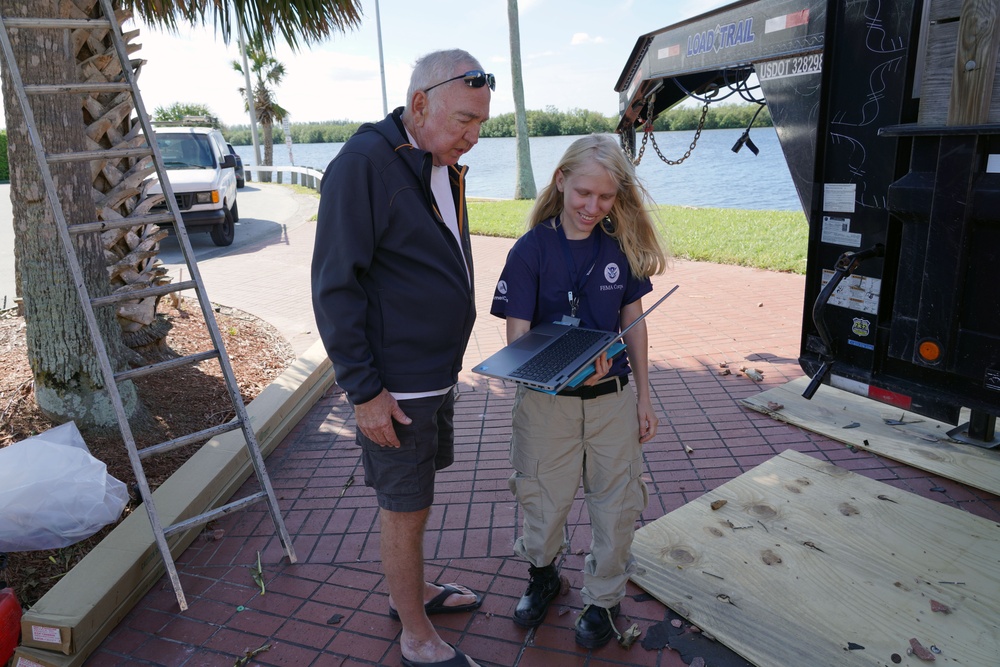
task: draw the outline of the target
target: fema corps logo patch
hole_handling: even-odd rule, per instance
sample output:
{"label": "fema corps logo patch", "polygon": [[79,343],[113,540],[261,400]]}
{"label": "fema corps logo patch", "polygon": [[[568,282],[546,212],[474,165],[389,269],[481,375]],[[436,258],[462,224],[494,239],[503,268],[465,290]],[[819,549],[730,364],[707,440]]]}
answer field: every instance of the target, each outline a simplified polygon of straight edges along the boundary
{"label": "fema corps logo patch", "polygon": [[500,279],[497,286],[497,291],[502,295],[506,295],[508,288],[506,281]]}
{"label": "fema corps logo patch", "polygon": [[870,333],[870,321],[862,318],[853,318],[852,331],[855,335],[862,337],[867,337]]}
{"label": "fema corps logo patch", "polygon": [[617,264],[612,262],[607,265],[604,270],[604,276],[608,283],[612,283],[616,282],[620,276],[620,270]]}

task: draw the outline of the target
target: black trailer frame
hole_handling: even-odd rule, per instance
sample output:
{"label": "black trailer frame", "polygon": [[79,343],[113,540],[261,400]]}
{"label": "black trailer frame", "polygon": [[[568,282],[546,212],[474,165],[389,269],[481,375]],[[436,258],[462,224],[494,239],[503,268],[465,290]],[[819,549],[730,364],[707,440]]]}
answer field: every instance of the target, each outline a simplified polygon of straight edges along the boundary
{"label": "black trailer frame", "polygon": [[[952,430],[952,436],[985,447],[999,444],[993,429],[1000,410],[1000,133],[1000,85],[986,90],[994,103],[976,124],[948,124],[928,91],[940,85],[940,70],[928,66],[945,41],[967,29],[958,0],[887,0],[864,2],[833,0],[744,0],[639,37],[615,88],[620,96],[619,132],[625,150],[640,156],[656,116],[691,96],[709,104],[714,90],[746,86],[757,77],[810,228],[799,363],[813,380],[805,396],[810,399],[821,382],[951,424],[958,424],[962,408],[970,409],[969,423]],[[996,63],[996,43],[984,50]]]}

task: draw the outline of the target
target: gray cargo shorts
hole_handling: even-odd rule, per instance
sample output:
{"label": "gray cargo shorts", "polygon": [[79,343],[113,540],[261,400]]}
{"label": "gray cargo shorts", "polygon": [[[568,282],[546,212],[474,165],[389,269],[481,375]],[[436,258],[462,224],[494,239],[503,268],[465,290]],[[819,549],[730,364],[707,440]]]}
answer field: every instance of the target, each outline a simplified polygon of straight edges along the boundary
{"label": "gray cargo shorts", "polygon": [[394,430],[400,442],[400,448],[379,446],[357,430],[356,441],[362,449],[362,461],[365,473],[365,484],[375,490],[379,507],[394,512],[416,512],[433,505],[435,473],[454,463],[454,393],[449,391],[442,395],[399,401],[399,406],[412,421],[409,425],[394,423]]}

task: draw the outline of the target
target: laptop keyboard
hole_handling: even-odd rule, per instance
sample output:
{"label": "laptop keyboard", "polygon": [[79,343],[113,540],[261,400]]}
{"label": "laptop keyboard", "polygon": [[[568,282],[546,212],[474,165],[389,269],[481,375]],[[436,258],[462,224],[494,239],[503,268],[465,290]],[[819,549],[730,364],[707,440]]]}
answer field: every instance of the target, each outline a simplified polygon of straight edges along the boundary
{"label": "laptop keyboard", "polygon": [[565,366],[585,351],[604,336],[604,332],[582,329],[571,329],[555,343],[546,348],[513,371],[510,376],[529,381],[545,382],[563,370]]}

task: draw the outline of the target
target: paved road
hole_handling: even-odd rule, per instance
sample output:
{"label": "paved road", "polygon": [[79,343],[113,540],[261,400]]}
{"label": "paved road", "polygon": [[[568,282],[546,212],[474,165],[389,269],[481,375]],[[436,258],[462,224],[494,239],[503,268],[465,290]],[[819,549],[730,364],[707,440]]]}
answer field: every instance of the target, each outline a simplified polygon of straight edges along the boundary
{"label": "paved road", "polygon": [[[285,186],[248,183],[238,196],[241,218],[233,245],[223,250],[214,246],[208,234],[190,235],[198,267],[210,300],[214,303],[239,309],[257,316],[274,326],[300,355],[318,339],[312,310],[309,271],[315,232],[314,218],[318,205],[318,197],[308,194],[300,194]],[[187,279],[176,240],[172,237],[164,242],[161,257],[175,280]]]}
{"label": "paved road", "polygon": [[[240,309],[262,318],[277,328],[300,355],[317,339],[309,296],[308,272],[314,232],[313,218],[318,204],[317,197],[297,193],[288,187],[270,184],[249,183],[237,194],[240,217],[233,245],[223,249],[215,246],[207,233],[191,234],[190,239],[209,298],[214,303]],[[0,185],[0,305],[11,307],[15,295],[14,280],[13,233],[9,185]],[[179,280],[186,271],[176,238],[171,236],[162,242],[160,256],[172,276]]]}

